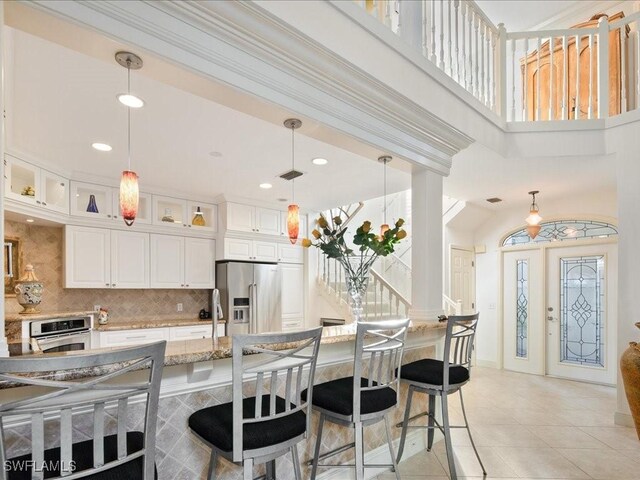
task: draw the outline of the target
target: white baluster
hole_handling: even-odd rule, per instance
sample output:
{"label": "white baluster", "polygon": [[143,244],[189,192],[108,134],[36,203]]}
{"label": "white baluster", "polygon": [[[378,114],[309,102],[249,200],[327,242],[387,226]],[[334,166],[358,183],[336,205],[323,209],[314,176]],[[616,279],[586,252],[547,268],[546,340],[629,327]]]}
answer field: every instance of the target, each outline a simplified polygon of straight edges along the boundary
{"label": "white baluster", "polygon": [[588,114],[587,118],[592,120],[593,116],[593,103],[592,99],[593,95],[593,34],[590,34],[588,38],[589,58],[589,69],[588,102]]}
{"label": "white baluster", "polygon": [[626,82],[627,82],[626,73],[627,58],[626,51],[626,37],[625,32],[626,28],[624,25],[620,30],[620,45],[621,49],[620,53],[621,55],[620,59],[621,67],[621,104],[620,113],[625,113],[627,110],[627,105]]}
{"label": "white baluster", "polygon": [[608,19],[605,15],[599,19],[598,24],[597,57],[597,91],[595,96],[597,103],[597,118],[605,118],[609,116],[609,60],[609,39],[610,37]]}
{"label": "white baluster", "polygon": [[540,95],[541,83],[540,78],[541,74],[540,67],[540,60],[541,56],[540,52],[541,46],[541,39],[539,36],[537,39],[536,71],[536,86],[535,84],[536,92],[536,98],[534,120],[540,120],[541,114],[541,104]]}
{"label": "white baluster", "polygon": [[568,100],[568,67],[569,63],[568,52],[568,40],[565,34],[562,39],[563,57],[563,73],[562,77],[563,81],[562,106],[562,119],[566,121],[569,117]]}
{"label": "white baluster", "polygon": [[389,302],[389,315],[392,315],[392,306],[393,304],[392,299],[392,297],[393,299],[391,290],[389,290],[388,300]]}
{"label": "white baluster", "polygon": [[[515,74],[516,70],[516,45],[517,41],[513,38],[511,41],[512,66],[512,97],[511,102],[512,100],[511,113],[511,120],[516,121],[515,113],[516,107],[516,78]],[[525,74],[526,76],[526,69]]]}
{"label": "white baluster", "polygon": [[431,32],[431,45],[429,54],[430,54],[429,58],[435,65],[436,63],[436,15],[435,8],[436,0],[430,0],[431,6],[430,24]]}
{"label": "white baluster", "polygon": [[524,42],[524,58],[525,60],[524,65],[525,65],[524,70],[524,86],[522,95],[523,109],[523,121],[528,121],[528,107],[527,103],[528,89],[528,77],[527,73],[528,67],[528,38],[525,37]]}
{"label": "white baluster", "polygon": [[479,26],[480,36],[480,93],[479,98],[481,102],[486,104],[486,88],[485,55],[485,25],[482,21]]}
{"label": "white baluster", "polygon": [[452,78],[454,74],[453,71],[453,64],[452,51],[453,53],[452,44],[452,0],[447,0],[448,19],[447,24],[448,49],[448,66],[449,74]]}
{"label": "white baluster", "polygon": [[455,61],[455,76],[458,83],[460,82],[460,67],[459,44],[459,6],[460,0],[454,0],[454,4],[455,34],[454,39]]}
{"label": "white baluster", "polygon": [[423,55],[427,58],[429,58],[428,47],[428,34],[429,30],[428,17],[427,0],[422,0],[422,14],[423,18],[422,27],[422,45]]}
{"label": "white baluster", "polygon": [[576,35],[575,45],[576,47],[576,55],[577,59],[576,64],[576,85],[574,105],[574,118],[575,120],[579,119],[580,113],[580,54],[580,50],[581,44],[579,35]]}
{"label": "white baluster", "polygon": [[383,312],[384,285],[381,281],[380,284],[380,301],[379,308],[378,310],[378,305],[376,305],[376,311],[380,310],[379,311],[380,316],[382,316]]}
{"label": "white baluster", "polygon": [[439,60],[439,66],[441,70],[445,71],[444,52],[444,0],[440,0],[440,36],[439,34],[440,39]]}
{"label": "white baluster", "polygon": [[636,85],[636,108],[640,108],[640,21],[637,21],[636,24],[636,79],[635,77]]}
{"label": "white baluster", "polygon": [[492,111],[496,111],[497,105],[497,101],[496,78],[500,73],[500,65],[496,57],[496,47],[497,39],[498,35],[490,29],[491,39],[491,56],[492,60],[491,64],[493,68],[490,69],[491,73],[491,100],[490,107]]}
{"label": "white baluster", "polygon": [[388,28],[392,29],[391,18],[391,2],[390,0],[386,0],[385,3],[385,19],[384,23]]}
{"label": "white baluster", "polygon": [[474,34],[475,52],[475,64],[474,68],[475,72],[474,85],[474,95],[478,98],[480,97],[479,90],[479,19],[477,14],[474,10],[474,28],[475,36]]}
{"label": "white baluster", "polygon": [[469,38],[468,45],[468,69],[469,73],[468,76],[468,80],[466,90],[473,94],[473,42],[473,11],[469,4],[468,5],[467,13],[468,33]]}
{"label": "white baluster", "polygon": [[461,33],[462,49],[461,47],[462,54],[460,63],[461,71],[461,83],[464,87],[468,89],[467,74],[467,69],[466,64],[467,60],[466,47],[466,22],[467,4],[465,1],[462,5],[461,13],[462,17],[461,22],[461,26],[462,28]]}
{"label": "white baluster", "polygon": [[377,307],[376,307],[378,302],[377,301],[377,285],[378,281],[377,278],[374,278],[374,283],[373,287],[374,295],[374,312],[376,317],[377,315]]}
{"label": "white baluster", "polygon": [[549,58],[549,103],[548,120],[553,120],[553,108],[554,104],[553,95],[553,84],[554,74],[553,65],[554,67],[553,58],[555,46],[554,38],[552,36],[549,40],[550,55]]}

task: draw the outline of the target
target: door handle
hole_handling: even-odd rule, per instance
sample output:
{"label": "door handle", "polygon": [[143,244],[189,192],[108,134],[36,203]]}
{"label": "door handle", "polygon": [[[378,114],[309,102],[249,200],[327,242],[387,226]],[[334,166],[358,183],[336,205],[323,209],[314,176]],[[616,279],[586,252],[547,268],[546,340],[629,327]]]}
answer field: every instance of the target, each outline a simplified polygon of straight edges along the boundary
{"label": "door handle", "polygon": [[254,328],[253,333],[258,333],[257,326],[258,320],[258,310],[257,306],[258,294],[258,289],[257,284],[253,284],[254,303],[256,306],[256,308],[254,308]]}
{"label": "door handle", "polygon": [[249,284],[249,289],[249,333],[255,333],[253,332],[252,331],[253,319],[254,315],[253,300],[253,284]]}

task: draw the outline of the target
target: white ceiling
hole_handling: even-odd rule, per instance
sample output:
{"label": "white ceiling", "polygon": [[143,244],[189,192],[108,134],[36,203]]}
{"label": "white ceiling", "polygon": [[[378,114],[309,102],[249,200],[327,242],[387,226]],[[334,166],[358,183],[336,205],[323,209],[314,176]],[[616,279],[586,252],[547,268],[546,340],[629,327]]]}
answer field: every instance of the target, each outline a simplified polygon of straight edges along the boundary
{"label": "white ceiling", "polygon": [[[144,108],[132,111],[132,167],[140,176],[141,189],[169,193],[186,193],[198,199],[207,200],[222,194],[230,198],[244,198],[271,203],[280,198],[291,199],[291,183],[276,177],[291,168],[291,132],[283,126],[265,121],[144,76],[141,72],[132,72],[132,90],[147,102]],[[126,108],[116,100],[116,94],[126,91],[126,70],[114,62],[107,62],[17,30],[10,29],[8,85],[10,102],[7,106],[7,139],[9,147],[79,179],[94,177],[115,185],[126,164]],[[306,174],[295,181],[296,201],[307,211],[378,197],[382,189],[382,166],[376,161],[304,135],[305,125],[296,135],[296,168]],[[393,168],[388,168],[388,192],[410,188],[410,175]],[[113,151],[107,153],[97,152],[90,147],[92,142],[104,142],[113,146]],[[310,160],[315,157],[325,157],[330,163],[323,167],[313,165]],[[264,182],[274,184],[271,190],[261,190],[258,185]],[[210,152],[221,152],[222,157],[212,157]]]}

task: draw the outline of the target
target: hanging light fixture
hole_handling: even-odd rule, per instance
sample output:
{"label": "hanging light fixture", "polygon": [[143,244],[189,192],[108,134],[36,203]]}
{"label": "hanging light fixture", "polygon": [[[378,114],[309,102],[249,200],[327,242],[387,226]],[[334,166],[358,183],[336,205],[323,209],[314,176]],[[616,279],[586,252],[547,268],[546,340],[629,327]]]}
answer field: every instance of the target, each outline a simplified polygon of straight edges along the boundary
{"label": "hanging light fixture", "polygon": [[[131,111],[132,105],[127,105],[127,109],[128,135],[127,140],[128,168],[122,172],[119,193],[119,199],[120,211],[126,225],[130,226],[134,224],[138,209],[139,197],[138,176],[135,172],[131,170]],[[130,81],[130,77],[131,69],[137,70],[142,68],[143,63],[141,57],[129,52],[118,52],[115,56],[116,61],[122,66],[127,68],[127,95],[131,96]]]}
{"label": "hanging light fixture", "polygon": [[[287,228],[289,239],[291,244],[295,244],[297,241],[299,233],[299,226],[300,220],[299,211],[299,207],[295,202],[295,176],[292,176],[291,180],[292,184],[292,203],[288,206],[287,223]],[[292,168],[291,172],[295,174],[295,161],[294,138],[294,134],[295,130],[301,127],[302,123],[299,119],[295,119],[291,118],[284,121],[284,126],[289,129],[291,129],[292,141],[291,143],[292,147]]]}
{"label": "hanging light fixture", "polygon": [[527,231],[529,235],[532,240],[537,236],[541,229],[540,223],[542,220],[542,218],[539,214],[539,210],[538,206],[536,202],[535,195],[539,193],[539,191],[531,191],[527,193],[532,195],[532,203],[530,209],[529,216],[525,219],[527,224]]}
{"label": "hanging light fixture", "polygon": [[378,158],[379,162],[383,163],[384,167],[383,180],[384,202],[383,209],[383,223],[380,230],[380,236],[384,237],[385,233],[389,230],[389,226],[387,222],[387,164],[392,160],[392,156],[382,156]]}

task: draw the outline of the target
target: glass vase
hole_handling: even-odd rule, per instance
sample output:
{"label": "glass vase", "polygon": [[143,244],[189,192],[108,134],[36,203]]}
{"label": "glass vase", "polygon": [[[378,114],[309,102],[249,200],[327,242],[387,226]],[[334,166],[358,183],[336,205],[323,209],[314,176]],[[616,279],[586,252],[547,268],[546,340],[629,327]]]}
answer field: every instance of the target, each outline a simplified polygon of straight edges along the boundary
{"label": "glass vase", "polygon": [[365,298],[370,277],[369,272],[371,266],[375,258],[371,256],[352,255],[354,256],[344,257],[339,260],[344,268],[345,276],[345,281],[349,299],[352,317],[355,323],[363,322],[364,316],[363,299]]}

